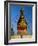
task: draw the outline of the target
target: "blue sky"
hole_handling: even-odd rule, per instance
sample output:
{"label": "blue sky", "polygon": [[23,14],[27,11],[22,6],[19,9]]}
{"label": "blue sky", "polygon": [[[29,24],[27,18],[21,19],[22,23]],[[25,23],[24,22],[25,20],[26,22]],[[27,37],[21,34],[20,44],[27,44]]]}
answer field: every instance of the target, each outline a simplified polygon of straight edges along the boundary
{"label": "blue sky", "polygon": [[12,27],[15,34],[16,34],[18,30],[17,29],[17,23],[19,19],[20,15],[20,9],[23,8],[24,12],[24,16],[28,24],[28,29],[27,30],[29,34],[32,34],[32,6],[25,5],[27,6],[15,5],[11,4],[9,8],[10,8],[11,21],[11,27]]}

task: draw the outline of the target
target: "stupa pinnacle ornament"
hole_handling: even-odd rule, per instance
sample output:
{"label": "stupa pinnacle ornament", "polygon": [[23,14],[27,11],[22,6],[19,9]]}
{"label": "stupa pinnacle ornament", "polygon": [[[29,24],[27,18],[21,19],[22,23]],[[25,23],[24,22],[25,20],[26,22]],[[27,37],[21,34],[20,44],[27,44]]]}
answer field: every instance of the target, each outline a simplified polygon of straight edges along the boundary
{"label": "stupa pinnacle ornament", "polygon": [[18,25],[17,30],[18,28],[18,34],[21,35],[21,39],[22,37],[22,36],[27,34],[27,23],[25,19],[24,18],[24,12],[22,8],[20,11],[20,17],[18,23]]}

